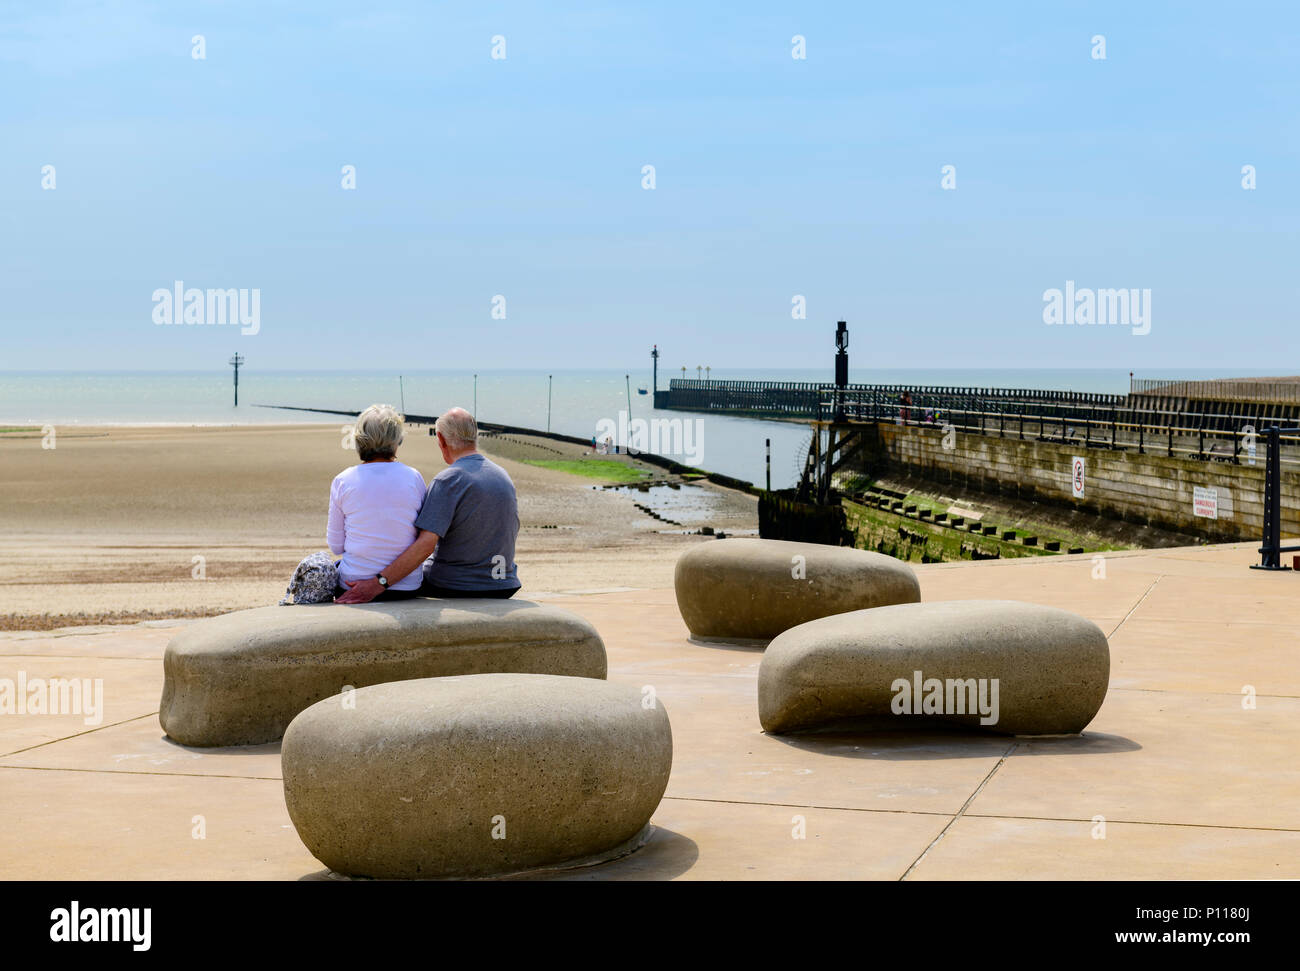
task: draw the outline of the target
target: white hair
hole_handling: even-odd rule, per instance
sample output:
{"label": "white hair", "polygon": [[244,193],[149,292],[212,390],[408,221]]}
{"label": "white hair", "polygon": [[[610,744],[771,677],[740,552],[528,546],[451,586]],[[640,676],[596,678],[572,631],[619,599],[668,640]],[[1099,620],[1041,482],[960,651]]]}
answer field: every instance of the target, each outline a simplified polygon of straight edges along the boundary
{"label": "white hair", "polygon": [[478,431],[475,419],[469,412],[462,408],[457,407],[451,409],[438,418],[435,427],[436,432],[442,436],[453,451],[458,451],[475,445]]}
{"label": "white hair", "polygon": [[378,459],[390,459],[395,457],[397,448],[402,443],[404,436],[402,416],[389,404],[374,404],[363,411],[358,417],[354,426],[354,443],[359,456],[363,462]]}

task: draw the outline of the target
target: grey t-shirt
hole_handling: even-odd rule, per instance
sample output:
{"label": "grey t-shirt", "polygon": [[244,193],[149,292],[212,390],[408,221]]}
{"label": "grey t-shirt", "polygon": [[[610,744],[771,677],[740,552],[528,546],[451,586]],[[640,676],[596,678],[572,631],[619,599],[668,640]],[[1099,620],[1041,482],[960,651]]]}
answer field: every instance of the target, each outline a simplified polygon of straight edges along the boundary
{"label": "grey t-shirt", "polygon": [[458,459],[433,479],[415,522],[417,528],[436,533],[440,538],[434,553],[422,566],[425,583],[458,590],[516,589],[520,587],[514,556],[519,524],[515,487],[504,469],[476,452]]}

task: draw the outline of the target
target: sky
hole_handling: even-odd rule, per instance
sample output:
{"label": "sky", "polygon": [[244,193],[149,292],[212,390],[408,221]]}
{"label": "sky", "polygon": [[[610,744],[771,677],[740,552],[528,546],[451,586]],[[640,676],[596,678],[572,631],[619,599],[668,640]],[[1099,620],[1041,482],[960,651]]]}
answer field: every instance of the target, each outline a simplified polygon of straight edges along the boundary
{"label": "sky", "polygon": [[[655,342],[669,362],[725,369],[831,367],[835,320],[849,321],[853,367],[1246,368],[1262,374],[1297,373],[1300,217],[1300,5],[1293,2],[693,3],[4,2],[0,16],[0,370],[221,368],[235,351],[261,368],[563,368],[640,366]],[[1045,324],[1045,292],[1073,288],[1149,291],[1149,327]],[[184,287],[259,290],[257,326],[157,324],[154,294]],[[343,188],[344,166],[355,166],[355,188]]]}

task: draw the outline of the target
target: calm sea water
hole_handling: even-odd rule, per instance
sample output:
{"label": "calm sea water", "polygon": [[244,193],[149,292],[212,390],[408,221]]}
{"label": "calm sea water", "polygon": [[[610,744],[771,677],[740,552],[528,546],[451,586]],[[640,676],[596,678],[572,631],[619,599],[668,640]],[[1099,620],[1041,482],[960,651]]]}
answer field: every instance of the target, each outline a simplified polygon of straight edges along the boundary
{"label": "calm sea water", "polygon": [[[632,418],[699,419],[698,466],[760,484],[764,482],[764,442],[772,439],[772,486],[787,487],[797,480],[810,434],[801,424],[653,410],[651,395],[638,395],[638,387],[650,388],[649,370],[500,371],[475,374],[469,371],[413,371],[400,377],[393,373],[330,371],[240,371],[239,407],[232,405],[232,374],[228,370],[205,372],[0,372],[0,425],[179,424],[244,424],[298,421],[343,424],[344,418],[261,407],[272,405],[358,410],[374,402],[388,402],[413,414],[435,415],[457,404],[475,411],[480,420],[555,431],[584,438],[594,434],[601,419],[618,422],[620,411],[629,411]],[[1101,370],[935,370],[852,370],[853,383],[938,384],[1034,388],[1119,393],[1128,390],[1128,372]],[[715,371],[714,379],[829,381],[827,370]],[[1143,372],[1138,377],[1217,377],[1244,372],[1188,375]],[[682,373],[660,370],[660,388]]]}

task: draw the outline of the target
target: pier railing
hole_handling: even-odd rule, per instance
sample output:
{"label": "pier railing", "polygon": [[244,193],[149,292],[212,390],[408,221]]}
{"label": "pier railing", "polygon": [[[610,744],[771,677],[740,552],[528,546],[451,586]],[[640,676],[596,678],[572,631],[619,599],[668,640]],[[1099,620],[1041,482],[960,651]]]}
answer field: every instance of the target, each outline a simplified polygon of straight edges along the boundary
{"label": "pier railing", "polygon": [[1163,379],[1133,379],[1131,383],[1131,393],[1137,395],[1179,396],[1191,399],[1206,399],[1300,404],[1300,382],[1247,379],[1220,379],[1198,380]]}
{"label": "pier railing", "polygon": [[[768,417],[817,418],[819,405],[838,389],[831,383],[673,379],[669,383],[666,407],[685,410],[708,411]],[[1114,406],[1125,401],[1124,395],[1081,392],[983,387],[850,384],[844,390],[845,394],[862,398],[911,396],[924,395],[935,402],[956,402],[977,398],[990,401],[1031,401],[1077,405]]]}
{"label": "pier railing", "polygon": [[[1123,398],[1112,404],[1033,401],[922,393],[917,390],[906,403],[884,394],[830,393],[820,403],[821,422],[833,420],[894,423],[967,433],[1071,445],[1086,449],[1126,450],[1195,460],[1264,465],[1265,430],[1276,422],[1262,411],[1257,416],[1143,407],[1136,402],[1125,404]],[[1300,435],[1290,434],[1281,436],[1280,465],[1300,465]]]}
{"label": "pier railing", "polygon": [[[1107,448],[1238,464],[1262,461],[1264,428],[1286,421],[1294,406],[1252,401],[1174,403],[1162,397],[1014,388],[853,384],[841,389],[830,383],[671,379],[668,408],[775,418],[903,423],[911,425],[950,426],[960,432],[1075,444],[1084,448]],[[1284,435],[1281,463],[1294,465],[1300,457],[1300,438]]]}

